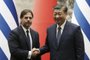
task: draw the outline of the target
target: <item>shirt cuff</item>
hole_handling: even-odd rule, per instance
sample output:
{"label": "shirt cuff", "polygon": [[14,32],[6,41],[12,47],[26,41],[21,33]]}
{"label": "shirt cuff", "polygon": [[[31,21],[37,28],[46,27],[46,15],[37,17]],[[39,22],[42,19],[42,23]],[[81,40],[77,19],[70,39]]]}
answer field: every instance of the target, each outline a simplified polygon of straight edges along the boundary
{"label": "shirt cuff", "polygon": [[31,59],[32,51],[30,51],[29,50],[27,59]]}

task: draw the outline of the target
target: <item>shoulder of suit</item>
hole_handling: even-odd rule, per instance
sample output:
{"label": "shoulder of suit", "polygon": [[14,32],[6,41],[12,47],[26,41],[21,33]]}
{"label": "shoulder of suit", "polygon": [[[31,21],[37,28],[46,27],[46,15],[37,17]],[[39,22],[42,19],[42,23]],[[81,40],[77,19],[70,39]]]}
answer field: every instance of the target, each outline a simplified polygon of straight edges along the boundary
{"label": "shoulder of suit", "polygon": [[14,32],[19,33],[20,29],[23,29],[19,26],[15,28],[10,32]]}
{"label": "shoulder of suit", "polygon": [[80,26],[73,23],[67,21],[67,24],[72,27],[75,28]]}
{"label": "shoulder of suit", "polygon": [[38,34],[39,33],[35,30],[31,28],[30,27],[30,31]]}
{"label": "shoulder of suit", "polygon": [[58,25],[54,24],[50,26],[46,29],[52,29],[56,27]]}

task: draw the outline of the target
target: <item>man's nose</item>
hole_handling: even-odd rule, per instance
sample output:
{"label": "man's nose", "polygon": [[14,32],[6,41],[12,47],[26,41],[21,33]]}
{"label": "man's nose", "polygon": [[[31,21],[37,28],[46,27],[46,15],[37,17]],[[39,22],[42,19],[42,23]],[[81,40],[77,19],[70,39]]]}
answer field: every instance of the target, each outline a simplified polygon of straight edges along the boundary
{"label": "man's nose", "polygon": [[29,16],[27,19],[28,20],[30,20]]}
{"label": "man's nose", "polygon": [[56,18],[60,17],[58,16],[60,15],[56,15]]}

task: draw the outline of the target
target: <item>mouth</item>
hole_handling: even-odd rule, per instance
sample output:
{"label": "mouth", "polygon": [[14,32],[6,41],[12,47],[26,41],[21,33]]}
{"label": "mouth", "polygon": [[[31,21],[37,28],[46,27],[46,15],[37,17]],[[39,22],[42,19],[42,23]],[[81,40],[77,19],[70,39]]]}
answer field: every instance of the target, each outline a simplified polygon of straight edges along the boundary
{"label": "mouth", "polygon": [[60,24],[62,19],[61,17],[57,18],[54,18],[57,24]]}
{"label": "mouth", "polygon": [[57,21],[59,21],[63,19],[60,17],[58,18],[53,18]]}

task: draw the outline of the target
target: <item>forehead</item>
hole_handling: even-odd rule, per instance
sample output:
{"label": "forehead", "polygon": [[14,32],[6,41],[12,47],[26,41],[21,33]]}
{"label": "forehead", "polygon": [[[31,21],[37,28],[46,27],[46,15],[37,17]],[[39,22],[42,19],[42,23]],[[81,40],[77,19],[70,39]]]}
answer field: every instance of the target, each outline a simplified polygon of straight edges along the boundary
{"label": "forehead", "polygon": [[54,12],[60,12],[60,10],[55,9]]}

